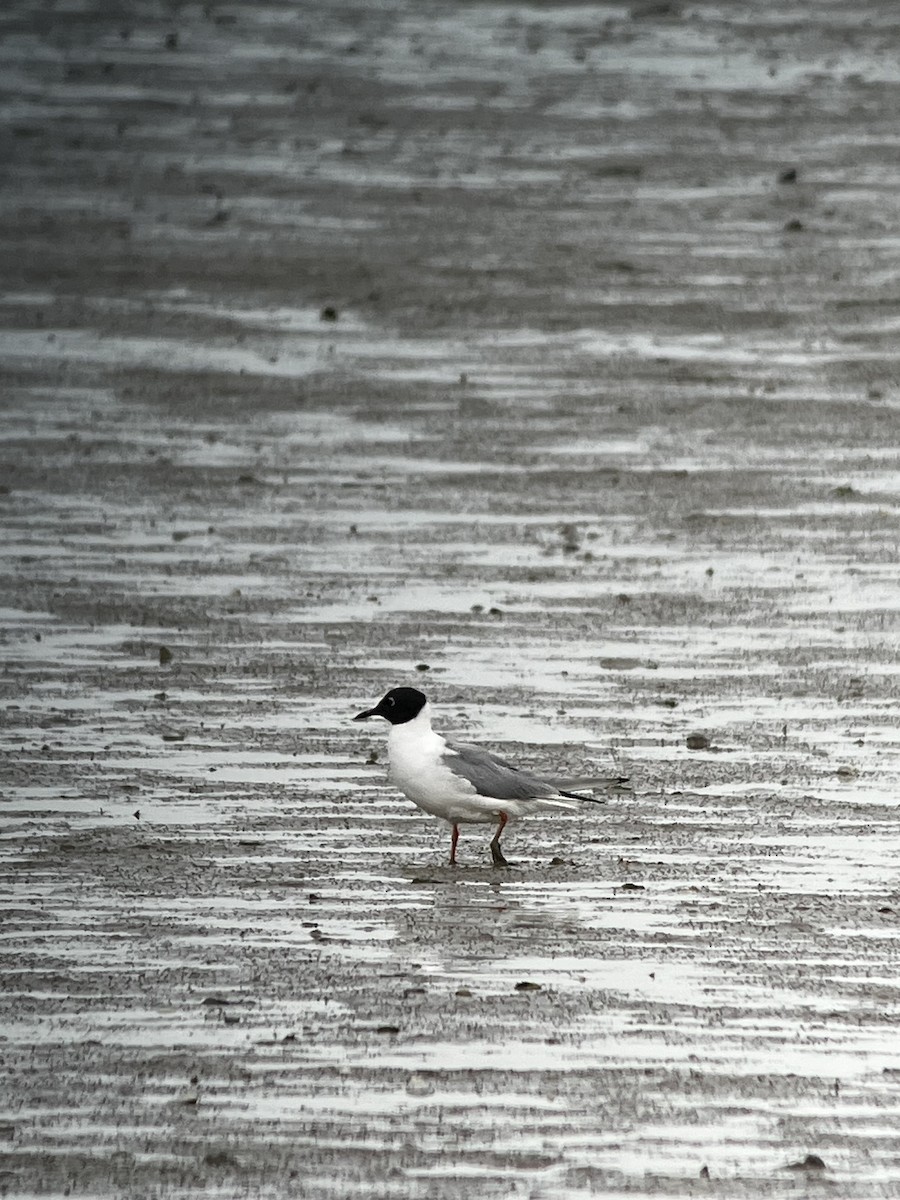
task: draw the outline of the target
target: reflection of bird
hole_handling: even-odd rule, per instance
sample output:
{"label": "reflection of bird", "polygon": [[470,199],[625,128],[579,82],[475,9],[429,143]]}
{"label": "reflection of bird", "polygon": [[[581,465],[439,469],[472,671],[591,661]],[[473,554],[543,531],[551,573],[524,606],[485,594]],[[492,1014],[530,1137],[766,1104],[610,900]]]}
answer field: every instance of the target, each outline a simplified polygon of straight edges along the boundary
{"label": "reflection of bird", "polygon": [[[391,723],[388,742],[389,777],[410,800],[426,813],[443,818],[452,825],[450,864],[455,865],[460,823],[498,823],[490,845],[494,866],[509,866],[500,848],[500,837],[507,822],[544,810],[578,811],[578,802],[604,802],[564,790],[561,785],[525,772],[478,746],[450,742],[432,729],[427,697],[415,688],[401,687],[390,690],[375,707],[359,713],[353,720],[361,721],[378,715]],[[607,779],[581,779],[568,785],[587,788],[624,781]]]}

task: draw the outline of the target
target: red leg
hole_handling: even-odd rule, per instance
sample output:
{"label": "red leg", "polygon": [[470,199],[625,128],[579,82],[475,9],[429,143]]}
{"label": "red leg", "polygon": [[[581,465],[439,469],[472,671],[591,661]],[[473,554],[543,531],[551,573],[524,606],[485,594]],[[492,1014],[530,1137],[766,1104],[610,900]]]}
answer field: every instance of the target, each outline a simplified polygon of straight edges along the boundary
{"label": "red leg", "polygon": [[505,812],[501,812],[499,816],[499,821],[497,829],[490,845],[494,867],[508,867],[509,863],[504,856],[500,847],[500,836],[508,821],[508,816]]}
{"label": "red leg", "polygon": [[459,828],[457,824],[453,824],[452,828],[451,843],[451,850],[449,863],[453,866],[457,865],[456,862],[456,851],[459,838]]}

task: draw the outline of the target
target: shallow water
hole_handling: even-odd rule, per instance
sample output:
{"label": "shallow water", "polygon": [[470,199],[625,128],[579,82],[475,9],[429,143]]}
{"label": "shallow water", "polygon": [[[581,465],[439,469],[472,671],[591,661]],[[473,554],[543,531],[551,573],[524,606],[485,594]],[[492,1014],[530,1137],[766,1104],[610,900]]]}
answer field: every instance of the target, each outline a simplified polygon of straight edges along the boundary
{"label": "shallow water", "polygon": [[[900,1085],[896,527],[900,462],[896,368],[896,18],[891,6],[662,10],[664,6],[321,6],[269,3],[233,11],[77,8],[46,15],[18,0],[0,15],[0,127],[13,169],[0,188],[4,277],[0,290],[3,738],[0,856],[4,890],[0,1190],[23,1196],[525,1197],[900,1196]],[[491,869],[484,829],[464,828],[457,871],[446,866],[450,830],[417,814],[384,780],[384,729],[351,724],[351,715],[400,682],[427,688],[446,728],[551,773],[631,777],[585,814],[537,818],[506,833],[511,872]],[[814,1153],[826,1170],[790,1169]]]}

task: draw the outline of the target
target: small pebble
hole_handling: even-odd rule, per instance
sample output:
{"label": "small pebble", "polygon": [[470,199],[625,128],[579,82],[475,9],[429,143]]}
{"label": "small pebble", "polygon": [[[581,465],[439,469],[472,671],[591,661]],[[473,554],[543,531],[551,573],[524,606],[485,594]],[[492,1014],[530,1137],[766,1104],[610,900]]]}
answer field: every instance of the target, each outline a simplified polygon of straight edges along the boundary
{"label": "small pebble", "polygon": [[822,1158],[816,1154],[810,1153],[803,1160],[788,1164],[783,1169],[796,1171],[817,1172],[827,1170],[826,1166]]}
{"label": "small pebble", "polygon": [[406,1087],[407,1094],[414,1096],[427,1096],[433,1094],[435,1089],[433,1083],[425,1076],[421,1074],[414,1074],[409,1077]]}

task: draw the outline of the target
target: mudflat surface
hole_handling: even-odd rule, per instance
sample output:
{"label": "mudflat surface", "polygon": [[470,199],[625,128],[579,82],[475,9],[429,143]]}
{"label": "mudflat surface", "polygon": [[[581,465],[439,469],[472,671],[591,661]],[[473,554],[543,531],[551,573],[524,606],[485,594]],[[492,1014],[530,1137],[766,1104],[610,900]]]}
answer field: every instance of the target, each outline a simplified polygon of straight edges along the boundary
{"label": "mudflat surface", "polygon": [[[898,363],[900,16],[894,3],[538,5],[472,3],[42,4],[10,0],[0,12],[2,481],[2,938],[0,1188],[7,1195],[465,1198],[900,1196],[900,882],[898,878],[900,425]],[[383,730],[348,719],[401,682],[426,688],[446,729],[550,773],[626,773],[632,782],[582,817],[537,818],[508,830],[509,873],[490,869],[485,829],[464,830],[459,870],[447,868],[448,828],[417,813],[385,783]]]}

